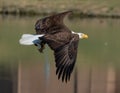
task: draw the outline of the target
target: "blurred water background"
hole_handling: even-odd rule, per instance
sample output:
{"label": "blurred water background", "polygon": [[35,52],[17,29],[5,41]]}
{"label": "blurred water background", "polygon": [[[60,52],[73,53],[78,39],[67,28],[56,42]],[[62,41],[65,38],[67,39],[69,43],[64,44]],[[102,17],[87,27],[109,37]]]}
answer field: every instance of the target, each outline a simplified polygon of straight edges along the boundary
{"label": "blurred water background", "polygon": [[[35,34],[34,28],[34,24],[38,17],[24,17],[8,16],[6,17],[0,16],[0,71],[0,86],[1,84],[0,90],[8,91],[3,93],[7,93],[41,93],[39,92],[46,93],[55,93],[68,92],[73,93],[77,90],[78,93],[113,93],[118,93],[120,92],[119,87],[120,82],[119,77],[120,77],[119,72],[120,58],[120,44],[119,39],[120,39],[119,35],[120,33],[119,29],[120,29],[119,23],[120,25],[120,20],[116,19],[89,19],[91,18],[85,19],[75,18],[69,19],[65,19],[65,24],[72,30],[78,32],[83,32],[89,35],[89,39],[85,40],[80,40],[79,45],[78,55],[76,65],[76,72],[72,73],[72,77],[70,82],[66,83],[62,83],[61,80],[57,80],[57,76],[55,74],[55,68],[53,52],[50,50],[48,46],[47,45],[45,50],[43,54],[40,54],[35,46],[23,46],[19,44],[19,40],[22,34],[27,33]],[[40,15],[39,18],[41,18]],[[76,81],[77,78],[77,83]],[[8,92],[11,91],[13,92]]]}
{"label": "blurred water background", "polygon": [[[33,3],[33,1],[28,2],[27,0],[23,2],[24,1],[17,1],[23,3],[21,4],[17,3],[16,1],[12,0],[13,4],[20,7],[22,7],[33,4],[34,5],[39,5],[38,9],[42,7],[39,14],[44,13],[42,15],[35,15],[29,16],[29,13],[35,14],[33,12],[29,12],[28,14],[23,16],[19,15],[20,10],[17,15],[14,11],[10,15],[6,12],[9,8],[8,9],[2,6],[10,6],[12,3],[3,3],[7,1],[3,0],[5,1],[0,1],[0,7],[1,13],[4,12],[4,13],[0,15],[0,93],[69,93],[120,93],[120,40],[120,35],[119,2],[116,0],[109,0],[94,2],[94,0],[86,0],[79,3],[79,0],[75,0],[72,5],[72,1],[63,3],[59,2],[53,2],[53,4],[57,4],[56,6],[52,6],[52,4],[46,0],[41,0],[41,5],[37,4],[38,1],[34,1],[37,3]],[[72,30],[76,32],[82,32],[88,34],[89,38],[86,40],[80,40],[79,44],[77,62],[74,70],[72,74],[70,82],[66,83],[62,83],[62,81],[57,79],[55,72],[56,69],[54,60],[53,51],[52,52],[47,45],[44,53],[40,54],[35,46],[23,46],[19,44],[19,40],[22,34],[28,33],[35,34],[34,25],[37,19],[42,18],[47,14],[61,11],[71,9],[76,11],[75,17],[67,18],[65,20],[65,24]],[[80,11],[87,14],[87,17],[79,17]],[[96,14],[100,16],[89,16],[88,18],[88,14]],[[49,3],[47,8],[45,1]],[[59,6],[59,8],[56,8],[59,4],[64,6]],[[77,6],[74,10],[73,6]],[[50,10],[45,13],[46,10]],[[101,14],[104,15],[106,16],[101,16]],[[79,4],[81,6],[79,9]],[[25,11],[21,13],[26,13]],[[24,10],[26,9],[21,8]]]}

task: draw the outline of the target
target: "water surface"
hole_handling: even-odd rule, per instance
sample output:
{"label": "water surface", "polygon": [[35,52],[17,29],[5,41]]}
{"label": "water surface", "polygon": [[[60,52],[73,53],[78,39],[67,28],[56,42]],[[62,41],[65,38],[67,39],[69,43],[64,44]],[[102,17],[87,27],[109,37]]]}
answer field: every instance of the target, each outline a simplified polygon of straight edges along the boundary
{"label": "water surface", "polygon": [[88,34],[89,38],[86,40],[80,40],[79,45],[78,51],[78,55],[75,69],[76,69],[72,74],[71,81],[66,84],[67,83],[61,83],[61,80],[58,80],[56,75],[55,74],[55,68],[53,52],[50,50],[48,46],[47,45],[45,50],[43,54],[40,54],[35,46],[23,46],[19,44],[19,40],[22,34],[27,33],[35,34],[34,25],[37,19],[42,17],[20,17],[8,16],[6,17],[0,16],[0,72],[0,81],[1,91],[4,91],[4,93],[8,93],[9,92],[5,89],[7,88],[10,92],[11,91],[10,93],[46,93],[68,93],[66,92],[73,93],[119,93],[120,91],[119,86],[120,88],[120,79],[119,81],[120,74],[119,76],[120,56],[120,20],[118,19],[83,19],[77,18],[69,19],[65,19],[65,24],[72,30],[76,32],[82,32]]}

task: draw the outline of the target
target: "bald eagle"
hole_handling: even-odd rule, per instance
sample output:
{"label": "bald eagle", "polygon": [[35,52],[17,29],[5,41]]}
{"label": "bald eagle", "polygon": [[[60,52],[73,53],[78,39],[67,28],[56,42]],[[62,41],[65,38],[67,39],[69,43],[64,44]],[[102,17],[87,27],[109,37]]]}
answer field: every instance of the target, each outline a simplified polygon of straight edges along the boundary
{"label": "bald eagle", "polygon": [[88,36],[86,34],[82,33],[77,33],[73,31],[70,30],[63,22],[64,17],[72,13],[71,11],[66,11],[68,12],[64,12],[52,15],[38,20],[37,21],[35,25],[35,29],[36,33],[35,35],[28,34],[24,34],[20,40],[20,44],[28,45],[32,45],[33,44],[37,46],[38,46],[38,50],[42,53],[45,47],[45,44],[47,44],[54,52],[56,67],[56,75],[58,75],[58,79],[62,78],[62,81],[66,81],[66,83],[69,79],[70,81],[70,77],[74,67],[76,61],[78,45],[79,39],[88,38]]}

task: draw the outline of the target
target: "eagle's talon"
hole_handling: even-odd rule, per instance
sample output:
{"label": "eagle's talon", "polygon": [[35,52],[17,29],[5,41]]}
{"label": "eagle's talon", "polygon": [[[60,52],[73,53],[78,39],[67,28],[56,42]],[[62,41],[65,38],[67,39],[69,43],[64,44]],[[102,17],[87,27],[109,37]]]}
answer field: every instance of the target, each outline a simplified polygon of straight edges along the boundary
{"label": "eagle's talon", "polygon": [[43,51],[45,48],[45,44],[43,43],[39,44],[41,45],[41,48],[39,50],[42,54],[43,52]]}
{"label": "eagle's talon", "polygon": [[38,49],[40,53],[43,53],[43,50],[42,49]]}

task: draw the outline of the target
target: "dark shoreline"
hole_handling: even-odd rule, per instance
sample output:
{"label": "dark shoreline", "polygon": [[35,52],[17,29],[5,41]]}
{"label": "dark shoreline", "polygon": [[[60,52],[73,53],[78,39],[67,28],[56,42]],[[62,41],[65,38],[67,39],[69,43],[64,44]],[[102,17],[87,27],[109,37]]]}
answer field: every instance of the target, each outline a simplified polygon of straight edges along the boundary
{"label": "dark shoreline", "polygon": [[[81,18],[107,18],[116,19],[120,19],[120,15],[117,15],[113,14],[109,15],[105,14],[107,15],[103,14],[96,14],[90,13],[92,14],[80,12],[78,13],[72,13],[74,14],[69,17],[74,18],[72,17]],[[34,13],[28,12],[22,12],[18,13],[14,12],[10,12],[6,11],[8,12],[0,12],[0,15],[5,16],[10,16],[8,15],[15,16],[23,16],[21,17],[26,16],[30,17],[33,16],[45,16],[50,14],[54,14],[58,12],[56,12],[52,13],[54,12],[51,13],[42,12],[44,13],[38,13],[32,12]]]}
{"label": "dark shoreline", "polygon": [[[42,16],[50,14],[54,14],[59,12],[57,11],[53,11],[55,10],[51,11],[53,10],[49,11],[39,11],[41,10],[37,11],[39,10],[34,8],[35,7],[31,8],[16,8],[16,6],[11,6],[13,7],[2,7],[0,10],[0,15],[6,16],[10,15],[15,16],[40,16],[38,15]],[[89,12],[85,12],[81,10],[70,9],[73,11],[73,15],[70,17],[85,18],[110,18],[115,19],[113,18],[118,19],[120,18],[120,15],[118,14],[106,12],[107,13],[96,13],[93,11]]]}

